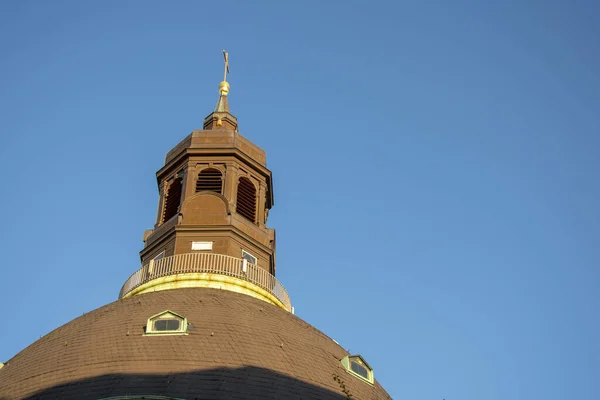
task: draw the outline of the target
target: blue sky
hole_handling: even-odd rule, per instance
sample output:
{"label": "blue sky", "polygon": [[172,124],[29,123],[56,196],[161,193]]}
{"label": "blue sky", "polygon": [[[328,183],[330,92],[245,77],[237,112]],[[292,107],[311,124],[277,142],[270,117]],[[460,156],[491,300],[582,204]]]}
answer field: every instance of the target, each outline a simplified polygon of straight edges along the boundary
{"label": "blue sky", "polygon": [[0,167],[4,173],[0,202],[4,215],[1,233],[3,309],[14,311],[0,333],[0,360],[5,361],[44,334],[84,313],[115,300],[121,285],[138,266],[143,230],[153,226],[157,204],[156,173],[166,152],[201,123],[215,105],[222,72],[222,48],[230,52],[230,105],[242,134],[266,150],[274,179],[276,203],[268,223],[277,230],[278,277],[289,291],[298,315],[354,352],[362,354],[375,370],[375,375],[394,399],[441,400],[597,399],[600,388],[600,268],[600,115],[600,5],[593,1],[456,1],[304,1],[300,2],[16,1],[0,3]]}

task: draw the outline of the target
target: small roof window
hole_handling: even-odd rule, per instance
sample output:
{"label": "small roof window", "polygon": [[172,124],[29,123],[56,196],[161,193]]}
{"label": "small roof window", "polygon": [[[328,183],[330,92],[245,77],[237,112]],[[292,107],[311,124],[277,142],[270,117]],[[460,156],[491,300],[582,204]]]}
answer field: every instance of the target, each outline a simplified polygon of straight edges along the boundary
{"label": "small roof window", "polygon": [[166,335],[187,334],[187,318],[168,310],[152,316],[148,320],[145,333],[148,335]]}
{"label": "small roof window", "polygon": [[374,377],[373,370],[367,363],[360,355],[351,355],[343,358],[341,362],[347,372],[371,384],[375,383],[374,382]]}

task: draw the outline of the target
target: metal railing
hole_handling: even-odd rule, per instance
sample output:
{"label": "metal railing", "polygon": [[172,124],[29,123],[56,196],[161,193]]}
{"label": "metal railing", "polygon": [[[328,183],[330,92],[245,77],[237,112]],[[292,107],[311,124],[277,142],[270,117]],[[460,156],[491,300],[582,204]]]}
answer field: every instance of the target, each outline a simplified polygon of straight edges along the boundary
{"label": "metal railing", "polygon": [[152,261],[132,274],[124,284],[119,294],[119,299],[141,285],[154,279],[166,276],[187,273],[208,273],[229,276],[245,280],[267,291],[276,297],[285,307],[288,311],[292,310],[291,302],[288,293],[279,281],[273,275],[244,259],[220,254],[208,253],[189,253],[179,254]]}

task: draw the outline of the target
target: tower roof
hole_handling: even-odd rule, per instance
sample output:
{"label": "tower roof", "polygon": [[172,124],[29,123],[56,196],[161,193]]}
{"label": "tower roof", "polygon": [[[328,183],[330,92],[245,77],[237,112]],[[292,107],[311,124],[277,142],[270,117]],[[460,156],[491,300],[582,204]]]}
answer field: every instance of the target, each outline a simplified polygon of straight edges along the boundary
{"label": "tower roof", "polygon": [[227,52],[223,49],[224,61],[224,76],[223,80],[219,85],[219,97],[214,112],[210,114],[205,118],[204,125],[204,129],[208,130],[215,129],[231,129],[237,131],[237,120],[230,112],[228,101],[228,96],[230,89],[230,85],[227,81],[227,75],[230,71],[229,64],[229,57]]}
{"label": "tower roof", "polygon": [[219,113],[229,113],[228,97],[226,95],[220,94],[217,104],[215,108],[214,112]]}

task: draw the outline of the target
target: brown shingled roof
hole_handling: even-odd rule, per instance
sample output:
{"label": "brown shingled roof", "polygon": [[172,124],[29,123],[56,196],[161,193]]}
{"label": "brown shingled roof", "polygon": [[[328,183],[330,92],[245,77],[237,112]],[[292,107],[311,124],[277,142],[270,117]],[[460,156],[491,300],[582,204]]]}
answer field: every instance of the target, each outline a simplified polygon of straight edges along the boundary
{"label": "brown shingled roof", "polygon": [[[371,385],[347,373],[339,361],[348,353],[324,334],[297,317],[277,307],[245,295],[214,289],[192,288],[163,291],[136,296],[109,304],[77,318],[40,339],[12,358],[0,372],[0,399],[98,399],[128,395],[150,395],[189,399],[391,399],[378,383]],[[167,309],[186,317],[190,325],[187,336],[142,336],[149,317]]]}

